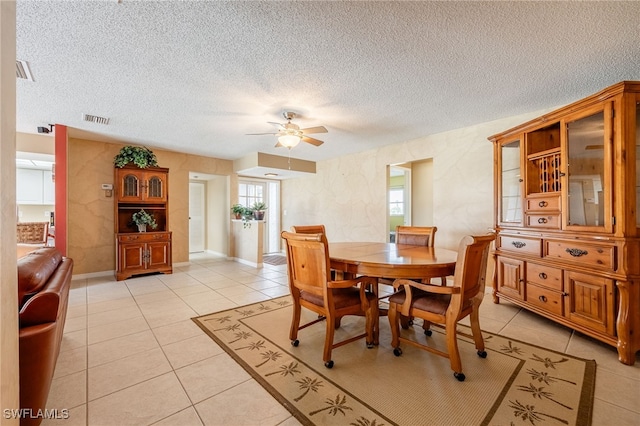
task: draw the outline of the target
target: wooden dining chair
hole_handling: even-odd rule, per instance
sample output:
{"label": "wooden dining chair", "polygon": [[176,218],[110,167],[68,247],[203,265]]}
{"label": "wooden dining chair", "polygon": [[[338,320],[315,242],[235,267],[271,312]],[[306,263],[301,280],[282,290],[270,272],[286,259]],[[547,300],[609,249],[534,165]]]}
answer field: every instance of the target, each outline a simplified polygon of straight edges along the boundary
{"label": "wooden dining chair", "polygon": [[16,224],[17,242],[23,244],[36,244],[44,247],[47,243],[49,232],[48,233],[49,226],[49,222],[19,222]]}
{"label": "wooden dining chair", "polygon": [[19,222],[16,224],[17,244],[17,256],[19,258],[31,252],[48,245],[49,231],[49,222]]}
{"label": "wooden dining chair", "polygon": [[[373,347],[377,339],[378,306],[376,296],[366,289],[377,285],[377,278],[364,276],[349,280],[330,281],[328,244],[323,234],[303,234],[283,231],[281,235],[286,244],[289,285],[293,301],[293,314],[290,329],[290,339],[293,346],[299,346],[298,331],[326,319],[326,330],[323,354],[323,360],[326,368],[332,368],[334,364],[331,355],[333,349],[364,337],[369,348]],[[334,344],[335,325],[339,323],[339,319],[347,315],[365,316],[366,320],[365,332]],[[318,314],[318,318],[305,324],[300,324],[302,307]]]}
{"label": "wooden dining chair", "polygon": [[399,226],[396,226],[395,240],[396,244],[419,245],[422,246],[433,247],[434,245],[435,235],[437,227]]}
{"label": "wooden dining chair", "polygon": [[292,232],[298,233],[309,234],[322,234],[326,235],[326,233],[324,225],[295,225],[291,227]]}
{"label": "wooden dining chair", "polygon": [[[401,356],[400,342],[404,342],[436,354],[450,359],[450,364],[456,378],[460,381],[464,381],[460,356],[457,343],[457,322],[470,315],[471,329],[478,356],[484,359],[487,355],[479,323],[479,308],[484,295],[488,255],[491,242],[495,239],[495,234],[485,236],[467,236],[462,239],[459,245],[457,262],[452,286],[445,286],[426,284],[404,279],[398,279],[393,283],[397,291],[389,299],[389,311],[388,315],[392,334],[392,346],[396,356]],[[421,318],[425,321],[425,334],[428,338],[432,333],[430,327],[431,323],[444,325],[447,345],[447,353],[434,347],[400,336],[401,316]]]}
{"label": "wooden dining chair", "polygon": [[[396,228],[396,244],[416,245],[419,246],[433,247],[435,243],[435,235],[437,231],[437,227],[398,226]],[[446,277],[441,277],[441,281],[442,285],[446,285]],[[419,280],[419,277],[415,278]]]}

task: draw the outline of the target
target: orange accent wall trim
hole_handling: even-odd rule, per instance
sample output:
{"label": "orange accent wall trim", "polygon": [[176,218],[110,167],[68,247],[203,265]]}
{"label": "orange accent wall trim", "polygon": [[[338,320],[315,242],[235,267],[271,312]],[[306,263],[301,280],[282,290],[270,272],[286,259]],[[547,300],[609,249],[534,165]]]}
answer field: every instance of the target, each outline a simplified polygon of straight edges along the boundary
{"label": "orange accent wall trim", "polygon": [[67,171],[68,167],[67,162],[68,156],[67,131],[67,127],[56,123],[55,127],[55,180],[54,184],[55,188],[55,201],[54,214],[55,226],[55,246],[61,252],[64,257],[67,253],[67,183],[68,175]]}

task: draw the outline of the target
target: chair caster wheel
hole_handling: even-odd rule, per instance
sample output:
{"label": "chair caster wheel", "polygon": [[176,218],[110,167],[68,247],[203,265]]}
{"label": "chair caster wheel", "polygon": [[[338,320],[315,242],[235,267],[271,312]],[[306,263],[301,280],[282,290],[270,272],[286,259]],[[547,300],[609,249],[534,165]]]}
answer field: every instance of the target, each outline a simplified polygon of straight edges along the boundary
{"label": "chair caster wheel", "polygon": [[486,358],[487,356],[487,352],[485,351],[478,351],[477,354],[480,358]]}
{"label": "chair caster wheel", "polygon": [[407,326],[413,326],[414,323],[413,320],[408,320],[407,324],[409,325]]}
{"label": "chair caster wheel", "polygon": [[324,364],[326,368],[330,369],[332,368],[334,364],[333,360],[331,360],[329,361]]}
{"label": "chair caster wheel", "polygon": [[397,357],[400,357],[398,356],[402,355],[402,350],[398,347],[393,350],[394,355]]}
{"label": "chair caster wheel", "polygon": [[291,341],[291,345],[295,347],[298,347],[299,343],[299,340],[296,339],[296,340]]}
{"label": "chair caster wheel", "polygon": [[374,343],[367,342],[366,345],[368,349],[372,349],[374,347]]}
{"label": "chair caster wheel", "polygon": [[432,336],[432,330],[428,329],[430,330],[424,330],[424,334],[428,337]]}
{"label": "chair caster wheel", "polygon": [[465,380],[466,376],[462,373],[458,373],[454,372],[454,376],[457,380],[461,382]]}

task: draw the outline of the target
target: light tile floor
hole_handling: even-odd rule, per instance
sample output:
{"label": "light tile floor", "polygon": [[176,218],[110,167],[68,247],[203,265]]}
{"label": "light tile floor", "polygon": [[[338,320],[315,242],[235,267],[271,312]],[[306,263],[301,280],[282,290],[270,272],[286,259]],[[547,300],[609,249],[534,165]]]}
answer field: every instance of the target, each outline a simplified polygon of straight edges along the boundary
{"label": "light tile floor", "polygon": [[[48,403],[49,408],[68,409],[70,416],[65,420],[44,420],[43,425],[195,425],[299,425],[295,419],[191,321],[192,317],[248,304],[288,294],[286,266],[269,266],[258,269],[218,257],[195,255],[188,266],[175,267],[173,274],[141,277],[118,282],[112,277],[73,280],[65,331]],[[481,325],[485,330],[597,361],[597,371],[593,425],[640,425],[640,355],[634,367],[618,363],[615,349],[507,303],[493,304],[487,296],[481,310]],[[381,326],[389,326],[383,319]]]}

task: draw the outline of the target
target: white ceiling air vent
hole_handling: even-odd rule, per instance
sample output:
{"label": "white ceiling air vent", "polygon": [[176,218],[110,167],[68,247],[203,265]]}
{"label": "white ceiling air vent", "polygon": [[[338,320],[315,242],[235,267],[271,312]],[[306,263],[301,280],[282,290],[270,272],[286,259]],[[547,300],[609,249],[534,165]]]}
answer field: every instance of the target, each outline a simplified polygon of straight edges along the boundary
{"label": "white ceiling air vent", "polygon": [[24,79],[30,81],[34,81],[29,65],[27,61],[17,60],[16,61],[16,77],[20,79]]}
{"label": "white ceiling air vent", "polygon": [[109,124],[109,118],[102,117],[89,114],[83,114],[83,120],[89,122],[107,125]]}

